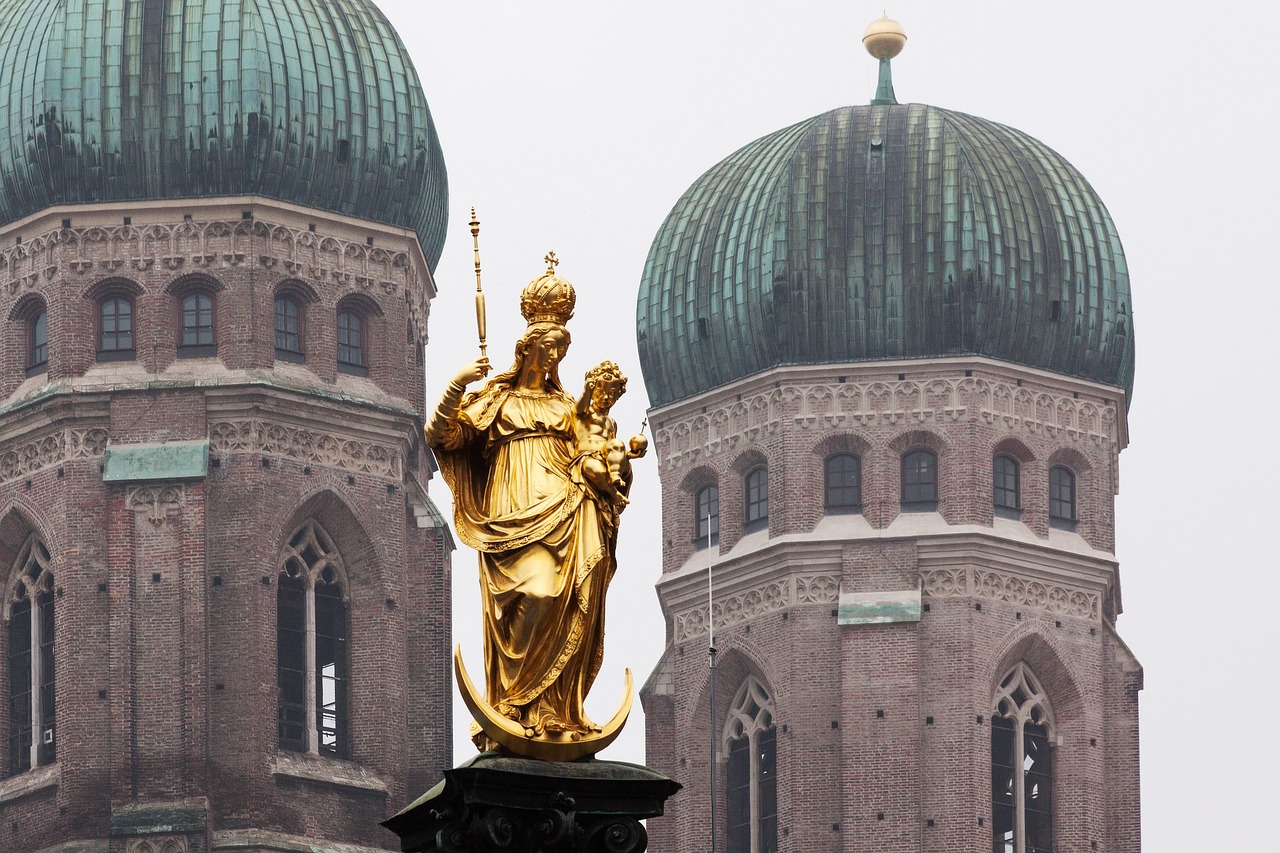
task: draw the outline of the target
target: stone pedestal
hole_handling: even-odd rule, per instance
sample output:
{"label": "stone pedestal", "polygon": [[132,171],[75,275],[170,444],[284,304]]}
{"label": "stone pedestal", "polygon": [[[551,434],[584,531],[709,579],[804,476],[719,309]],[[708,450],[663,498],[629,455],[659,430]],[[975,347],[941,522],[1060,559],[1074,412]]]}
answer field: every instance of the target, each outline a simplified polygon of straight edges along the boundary
{"label": "stone pedestal", "polygon": [[643,853],[648,839],[640,820],[662,815],[665,803],[682,785],[644,766],[591,759],[572,762],[551,762],[520,758],[507,753],[486,752],[445,773],[445,778],[418,800],[382,824],[400,836],[402,852],[435,851],[442,853]]}

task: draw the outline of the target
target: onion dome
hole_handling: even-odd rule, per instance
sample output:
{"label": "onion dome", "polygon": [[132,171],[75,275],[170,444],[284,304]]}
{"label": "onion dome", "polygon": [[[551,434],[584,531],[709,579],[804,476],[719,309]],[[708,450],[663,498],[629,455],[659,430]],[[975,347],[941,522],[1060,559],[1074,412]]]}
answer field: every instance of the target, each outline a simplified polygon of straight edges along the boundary
{"label": "onion dome", "polygon": [[641,363],[652,404],[664,405],[776,366],[967,355],[981,355],[1131,389],[1134,358],[1128,272],[1117,231],[1101,200],[1078,171],[1046,145],[1017,130],[988,120],[931,106],[896,103],[888,73],[889,50],[880,42],[881,80],[871,105],[842,107],[772,133],[740,149],[707,171],[680,198],[654,238],[639,287],[637,321]]}
{"label": "onion dome", "polygon": [[418,78],[405,48],[380,10],[365,0],[0,0],[4,22],[0,45],[0,224],[54,205],[256,194],[327,211],[416,230],[429,265],[437,262],[446,231],[447,183],[440,145]]}

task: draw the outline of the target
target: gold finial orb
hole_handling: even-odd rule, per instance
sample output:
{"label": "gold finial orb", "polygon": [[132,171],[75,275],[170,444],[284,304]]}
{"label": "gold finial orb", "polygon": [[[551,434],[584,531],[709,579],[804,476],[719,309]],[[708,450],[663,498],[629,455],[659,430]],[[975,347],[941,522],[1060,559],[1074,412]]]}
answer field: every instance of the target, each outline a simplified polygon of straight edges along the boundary
{"label": "gold finial orb", "polygon": [[881,60],[894,58],[902,51],[907,39],[901,24],[883,14],[879,19],[872,22],[864,32],[863,41],[864,46],[870,55]]}

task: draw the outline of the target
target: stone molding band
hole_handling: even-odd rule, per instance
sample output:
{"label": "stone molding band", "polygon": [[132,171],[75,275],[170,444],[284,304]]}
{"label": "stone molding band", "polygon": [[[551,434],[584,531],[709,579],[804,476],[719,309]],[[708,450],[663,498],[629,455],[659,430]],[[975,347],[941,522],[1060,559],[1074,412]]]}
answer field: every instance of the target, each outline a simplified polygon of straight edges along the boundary
{"label": "stone molding band", "polygon": [[284,457],[303,462],[395,479],[402,478],[402,457],[397,449],[384,445],[259,419],[236,419],[213,422],[209,427],[210,447],[215,452],[249,451]]}
{"label": "stone molding band", "polygon": [[104,454],[108,438],[108,430],[101,428],[75,429],[69,427],[42,434],[0,452],[0,482],[6,482],[28,476],[42,469],[76,459],[98,457]]}
{"label": "stone molding band", "polygon": [[953,423],[972,417],[1030,434],[1086,442],[1118,452],[1118,415],[1116,405],[1006,382],[974,377],[951,378],[937,377],[932,379],[803,384],[785,384],[717,406],[669,425],[661,424],[655,430],[655,443],[662,453],[661,465],[669,469],[687,466],[717,453],[753,443],[778,432],[789,418],[800,431],[865,428],[872,426],[922,426],[932,423]]}
{"label": "stone molding band", "polygon": [[124,275],[158,269],[194,273],[235,268],[250,264],[311,281],[331,281],[342,287],[379,288],[388,295],[399,294],[405,299],[421,345],[425,345],[429,303],[427,288],[410,253],[332,236],[256,218],[181,222],[174,224],[147,224],[58,228],[26,239],[0,250],[0,287],[10,296],[66,274],[107,276]]}
{"label": "stone molding band", "polygon": [[[923,596],[931,598],[976,597],[1039,609],[1052,614],[1100,622],[1102,618],[1101,597],[1098,592],[1079,587],[1028,578],[1010,573],[973,568],[927,570],[921,576]],[[715,598],[713,614],[717,631],[796,605],[837,603],[840,591],[839,578],[834,575],[799,575],[772,580],[751,589]],[[706,616],[707,608],[704,604],[676,612],[673,618],[673,641],[678,643],[707,634]]]}

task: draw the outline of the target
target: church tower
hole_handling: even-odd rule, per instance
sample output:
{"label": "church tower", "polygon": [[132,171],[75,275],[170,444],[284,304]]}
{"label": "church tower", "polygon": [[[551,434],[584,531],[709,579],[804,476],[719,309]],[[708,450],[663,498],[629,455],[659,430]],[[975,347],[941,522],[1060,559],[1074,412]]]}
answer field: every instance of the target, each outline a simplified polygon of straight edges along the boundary
{"label": "church tower", "polygon": [[[663,572],[657,588],[667,623],[666,650],[644,689],[649,764],[686,785],[649,829],[655,850],[686,851],[725,853],[915,851],[1136,853],[1139,849],[1138,700],[1143,671],[1116,631],[1122,600],[1114,544],[1114,506],[1134,365],[1132,313],[1124,254],[1111,217],[1086,179],[1050,147],[1011,127],[942,108],[896,102],[888,65],[905,40],[896,24],[883,18],[870,27],[865,43],[882,64],[879,90],[870,105],[837,108],[752,142],[708,170],[678,201],[653,241],[638,294],[638,335],[662,480]],[[708,626],[714,626],[715,690],[708,664]]]}
{"label": "church tower", "polygon": [[448,538],[425,491],[431,459],[421,444],[423,349],[447,207],[446,171],[426,100],[406,49],[370,0],[4,0],[0,47],[0,681],[0,850],[148,853],[386,849],[395,839],[376,825],[450,761]]}

